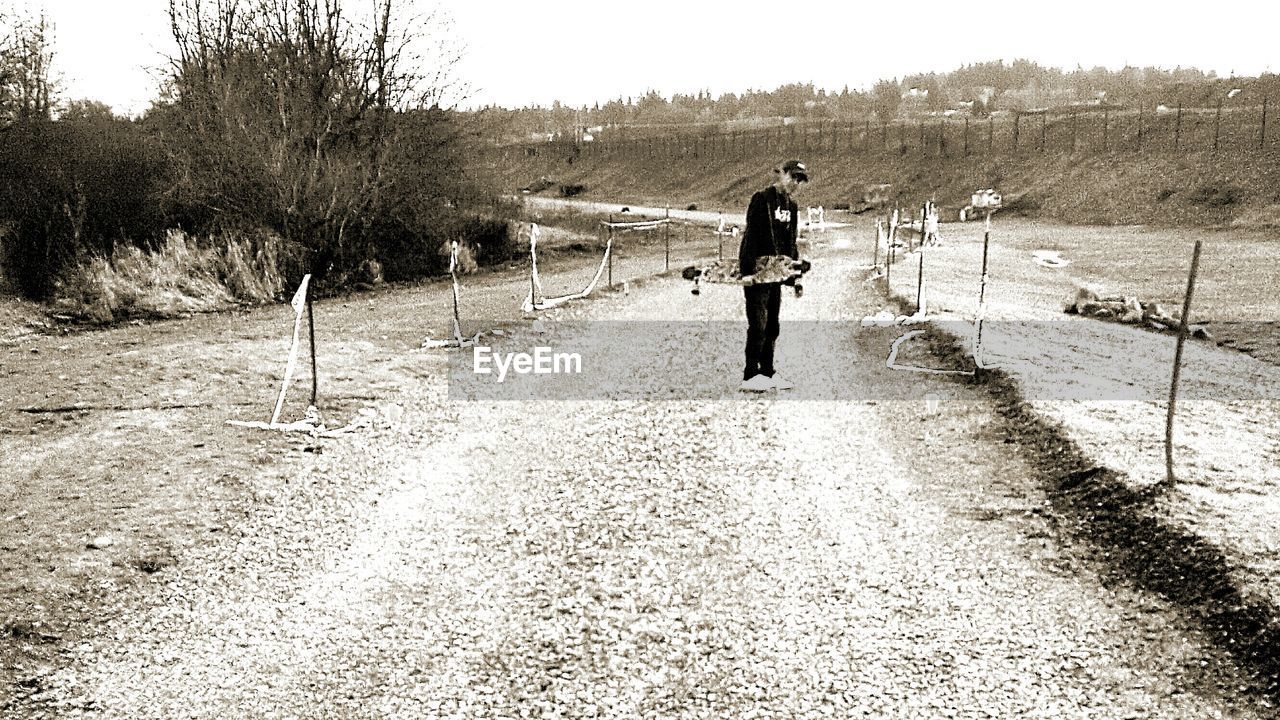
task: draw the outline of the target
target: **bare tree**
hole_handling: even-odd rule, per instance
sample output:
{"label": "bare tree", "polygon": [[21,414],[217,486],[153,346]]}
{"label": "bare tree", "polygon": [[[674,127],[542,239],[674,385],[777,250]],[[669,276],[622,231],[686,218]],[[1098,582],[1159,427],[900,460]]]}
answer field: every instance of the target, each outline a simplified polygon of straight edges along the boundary
{"label": "bare tree", "polygon": [[56,84],[52,74],[53,62],[53,25],[42,12],[33,18],[18,15],[0,16],[0,117],[9,121],[51,119],[56,95]]}
{"label": "bare tree", "polygon": [[450,78],[458,55],[432,35],[440,18],[413,14],[408,0],[371,0],[364,15],[349,15],[343,0],[170,0],[169,17],[176,46],[167,91],[171,103],[169,144],[178,150],[184,190],[215,215],[265,222],[310,251],[313,271],[324,272],[331,263],[350,264],[368,256],[368,224],[390,197],[403,198],[403,194],[389,193],[388,169],[402,153],[415,110],[434,105],[456,89]]}

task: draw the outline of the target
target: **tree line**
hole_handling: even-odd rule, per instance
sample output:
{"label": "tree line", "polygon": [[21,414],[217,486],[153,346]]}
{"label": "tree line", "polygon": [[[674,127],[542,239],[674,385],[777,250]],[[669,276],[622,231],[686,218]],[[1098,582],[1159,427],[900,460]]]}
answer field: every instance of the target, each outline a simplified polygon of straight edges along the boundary
{"label": "tree line", "polygon": [[1280,77],[1266,73],[1260,77],[1224,78],[1193,68],[1126,67],[1116,71],[1101,67],[1063,70],[1020,58],[1010,63],[998,60],[965,65],[950,72],[919,74],[881,80],[868,89],[832,92],[809,83],[786,84],[775,89],[715,95],[708,91],[667,97],[655,90],[578,108],[560,104],[510,109],[489,106],[472,112],[477,120],[484,123],[490,136],[509,142],[582,133],[582,128],[652,128],[706,124],[747,126],[772,118],[858,122],[869,120],[882,122],[947,113],[983,118],[997,111],[1023,111],[1091,105],[1118,107],[1214,107],[1218,104],[1259,104],[1268,93],[1280,97]]}

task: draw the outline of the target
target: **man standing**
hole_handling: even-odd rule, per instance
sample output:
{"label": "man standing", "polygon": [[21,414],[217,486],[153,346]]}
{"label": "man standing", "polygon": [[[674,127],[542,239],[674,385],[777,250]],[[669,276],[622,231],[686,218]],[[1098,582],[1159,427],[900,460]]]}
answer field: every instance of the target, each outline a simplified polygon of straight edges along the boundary
{"label": "man standing", "polygon": [[[808,181],[807,167],[802,163],[792,159],[776,169],[774,183],[752,196],[746,216],[746,228],[739,252],[740,274],[744,277],[755,273],[757,258],[773,255],[786,255],[798,260],[798,207],[792,196],[800,185]],[[744,290],[748,328],[745,352],[746,365],[740,390],[759,392],[775,389],[789,389],[794,387],[777,373],[774,366],[774,350],[780,327],[781,288],[779,283],[745,285]]]}

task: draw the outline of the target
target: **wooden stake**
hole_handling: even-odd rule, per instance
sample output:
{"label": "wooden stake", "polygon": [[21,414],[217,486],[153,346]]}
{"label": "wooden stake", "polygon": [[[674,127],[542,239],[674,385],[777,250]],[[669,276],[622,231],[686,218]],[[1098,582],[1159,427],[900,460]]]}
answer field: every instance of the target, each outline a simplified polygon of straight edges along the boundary
{"label": "wooden stake", "polygon": [[1264,97],[1262,108],[1261,117],[1259,139],[1259,149],[1263,149],[1265,146],[1265,136],[1267,116],[1269,98]]}
{"label": "wooden stake", "polygon": [[980,280],[980,291],[975,333],[975,362],[979,361],[981,354],[981,346],[985,309],[985,291],[988,280],[989,254],[989,242],[991,230],[991,215],[988,211],[984,234],[982,260],[982,268]]}
{"label": "wooden stake", "polygon": [[922,308],[923,275],[924,265],[924,258],[925,252],[922,244],[919,254],[919,263],[917,287],[917,293],[916,312],[917,316],[921,312]]}
{"label": "wooden stake", "polygon": [[312,383],[310,402],[310,406],[315,406],[317,401],[318,391],[318,382],[315,329],[313,306],[313,294],[309,287],[306,299],[309,331],[309,337]]}
{"label": "wooden stake", "polygon": [[1180,140],[1183,110],[1181,102],[1178,103],[1175,127],[1175,144],[1174,142],[1175,151],[1179,149],[1180,145]]}
{"label": "wooden stake", "polygon": [[1192,262],[1178,332],[1166,422],[1165,450],[1166,468],[1166,484],[1171,486],[1176,482],[1173,466],[1173,428],[1176,409],[1176,399],[1184,344],[1187,335],[1189,315],[1201,252],[1201,241],[1197,240],[1194,246]]}
{"label": "wooden stake", "polygon": [[1215,117],[1213,150],[1216,154],[1219,148],[1220,123],[1222,110],[1222,100],[1218,101]]}
{"label": "wooden stake", "polygon": [[878,268],[878,248],[879,240],[882,235],[882,220],[877,217],[876,224],[876,232],[873,244],[873,270]]}

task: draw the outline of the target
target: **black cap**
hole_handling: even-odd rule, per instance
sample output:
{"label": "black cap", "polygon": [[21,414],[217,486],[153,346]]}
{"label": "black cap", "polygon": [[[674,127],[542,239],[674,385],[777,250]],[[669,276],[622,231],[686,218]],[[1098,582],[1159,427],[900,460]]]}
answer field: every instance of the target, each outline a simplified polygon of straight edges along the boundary
{"label": "black cap", "polygon": [[783,164],[780,171],[788,174],[793,178],[801,182],[806,182],[809,180],[806,166],[801,162],[797,160],[790,160]]}

